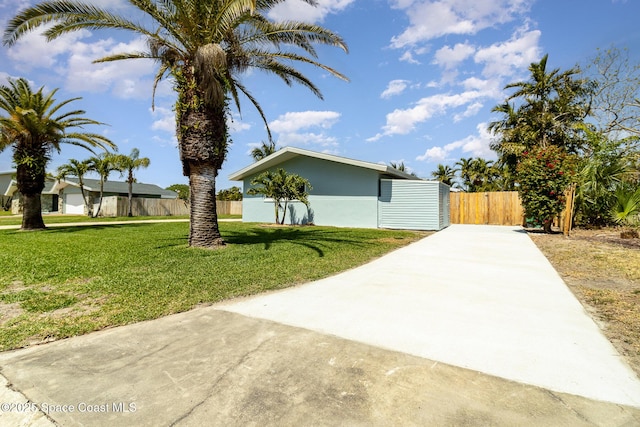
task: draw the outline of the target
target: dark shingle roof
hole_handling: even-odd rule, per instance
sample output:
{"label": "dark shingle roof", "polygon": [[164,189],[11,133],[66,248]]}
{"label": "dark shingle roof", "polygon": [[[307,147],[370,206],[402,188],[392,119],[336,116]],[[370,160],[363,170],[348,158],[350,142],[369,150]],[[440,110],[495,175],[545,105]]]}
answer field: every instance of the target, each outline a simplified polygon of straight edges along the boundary
{"label": "dark shingle roof", "polygon": [[[157,185],[141,183],[133,183],[133,194],[138,195],[144,195],[163,196],[169,198],[177,198],[177,193],[170,190],[163,189]],[[115,193],[128,194],[128,182],[114,181],[107,180],[104,184],[104,193]],[[88,191],[99,192],[100,190],[100,181],[96,179],[83,179],[84,186]],[[65,181],[71,183],[75,186],[78,186],[78,178],[66,178]]]}

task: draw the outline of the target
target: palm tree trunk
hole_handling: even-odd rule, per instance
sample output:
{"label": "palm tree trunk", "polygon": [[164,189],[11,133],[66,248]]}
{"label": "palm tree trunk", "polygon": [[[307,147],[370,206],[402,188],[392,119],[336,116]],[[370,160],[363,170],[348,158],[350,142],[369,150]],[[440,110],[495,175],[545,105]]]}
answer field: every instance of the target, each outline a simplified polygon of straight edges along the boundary
{"label": "palm tree trunk", "polygon": [[23,200],[23,216],[21,230],[38,230],[45,229],[45,225],[43,221],[41,201],[41,193],[22,194]]}
{"label": "palm tree trunk", "polygon": [[211,164],[190,162],[189,169],[190,173],[189,177],[190,187],[190,222],[189,245],[195,247],[209,248],[214,249],[225,245],[224,241],[219,231],[217,219],[215,180],[217,173],[216,167]]}
{"label": "palm tree trunk", "polygon": [[101,180],[100,185],[100,189],[99,202],[98,207],[93,217],[95,218],[98,217],[100,212],[103,198],[103,192],[104,182],[105,181]]}
{"label": "palm tree trunk", "polygon": [[82,182],[79,183],[82,196],[84,205],[86,208],[87,212],[86,212],[89,217],[93,217],[92,208],[89,203],[84,186]]}
{"label": "palm tree trunk", "polygon": [[45,225],[42,216],[41,193],[44,188],[45,175],[43,167],[41,172],[34,171],[26,165],[20,164],[17,168],[16,178],[18,189],[22,195],[23,199],[23,216],[21,230],[40,230],[45,229]]}
{"label": "palm tree trunk", "polygon": [[218,228],[216,205],[215,179],[226,157],[228,137],[226,123],[226,107],[223,99],[209,103],[202,102],[206,97],[193,73],[192,64],[187,64],[182,68],[178,78],[179,94],[176,113],[177,121],[177,133],[181,161],[184,175],[189,177],[191,207],[189,246],[215,249],[225,245]]}
{"label": "palm tree trunk", "polygon": [[133,174],[131,169],[129,170],[128,183],[128,212],[127,216],[129,217],[133,217],[132,210],[132,194]]}

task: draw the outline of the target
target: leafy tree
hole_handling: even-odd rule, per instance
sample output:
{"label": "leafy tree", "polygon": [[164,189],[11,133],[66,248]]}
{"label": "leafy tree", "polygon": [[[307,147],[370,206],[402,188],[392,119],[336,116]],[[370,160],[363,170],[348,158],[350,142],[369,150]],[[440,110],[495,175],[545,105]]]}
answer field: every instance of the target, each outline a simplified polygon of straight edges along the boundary
{"label": "leafy tree", "polygon": [[[592,115],[597,128],[610,139],[619,140],[631,135],[640,136],[640,64],[630,62],[628,49],[620,49],[615,46],[605,50],[599,50],[596,56],[585,65],[583,75],[594,82],[594,89],[592,99]],[[637,139],[627,140],[627,142],[637,143]]]}
{"label": "leafy tree", "polygon": [[554,218],[561,213],[566,204],[565,193],[575,174],[575,156],[569,155],[561,147],[549,146],[545,148],[536,147],[531,151],[525,151],[517,168],[517,179],[519,183],[518,189],[528,222],[542,225],[545,232],[551,232],[551,228]]}
{"label": "leafy tree", "polygon": [[234,186],[228,189],[220,190],[217,195],[217,200],[226,201],[241,201],[243,197],[241,189],[236,186]]}
{"label": "leafy tree", "polygon": [[254,161],[258,161],[276,152],[276,143],[272,141],[266,144],[263,140],[260,147],[255,148],[251,151],[251,155]]}
{"label": "leafy tree", "polygon": [[97,156],[94,156],[88,159],[89,171],[96,172],[99,176],[100,187],[99,194],[99,202],[98,207],[94,213],[94,218],[99,216],[103,199],[104,189],[104,184],[107,180],[109,175],[112,171],[119,171],[116,154],[108,153],[103,153]]}
{"label": "leafy tree", "polygon": [[462,158],[458,161],[455,164],[460,175],[461,183],[461,187],[466,191],[470,191],[472,169],[473,158]]}
{"label": "leafy tree", "polygon": [[134,171],[140,168],[144,168],[148,167],[150,163],[150,159],[146,157],[139,157],[139,150],[135,147],[129,156],[121,154],[114,156],[114,163],[115,169],[120,171],[122,173],[127,173],[128,193],[128,217],[132,217],[132,201],[133,193],[132,188],[135,181]]}
{"label": "leafy tree", "polygon": [[458,168],[460,175],[460,186],[466,191],[470,192],[493,191],[499,190],[497,182],[500,176],[501,170],[495,166],[493,161],[480,158],[473,158],[462,158],[455,164]]}
{"label": "leafy tree", "polygon": [[188,202],[190,198],[190,191],[189,185],[183,184],[173,184],[168,187],[165,189],[178,193],[178,198]]}
{"label": "leafy tree", "polygon": [[474,158],[470,164],[469,175],[470,182],[469,183],[470,191],[476,192],[491,191],[493,190],[493,183],[496,177],[497,172],[493,167],[493,161],[480,158]]}
{"label": "leafy tree", "polygon": [[66,143],[82,147],[91,151],[92,147],[106,148],[115,146],[106,138],[98,134],[76,131],[88,125],[99,125],[103,123],[83,117],[85,110],[75,110],[64,112],[59,111],[64,107],[79,98],[73,98],[57,103],[54,97],[57,89],[45,94],[43,87],[34,92],[26,79],[21,78],[16,80],[9,79],[8,84],[0,86],[0,108],[6,115],[0,116],[0,151],[11,146],[13,150],[13,160],[17,169],[16,181],[18,189],[23,197],[23,216],[21,228],[25,230],[37,230],[45,228],[42,216],[41,193],[45,185],[46,169],[52,150],[60,152],[61,144]]}
{"label": "leafy tree", "polygon": [[[276,224],[284,224],[288,203],[294,200],[300,201],[308,208],[309,204],[308,199],[308,190],[312,189],[309,181],[295,174],[288,174],[284,169],[280,168],[275,172],[267,171],[254,178],[251,182],[252,187],[247,190],[247,194],[252,195],[262,195],[268,198],[272,198],[274,202],[275,218]],[[282,219],[279,221],[279,212],[281,208],[283,212]]]}
{"label": "leafy tree", "polygon": [[605,133],[596,131],[589,127],[585,127],[585,133],[587,138],[588,148],[583,155],[578,176],[578,185],[576,195],[576,221],[587,225],[604,226],[612,223],[611,211],[618,202],[616,195],[618,189],[633,184],[634,178],[633,158],[629,156],[624,145],[624,141],[609,139]]}
{"label": "leafy tree", "polygon": [[[288,85],[299,82],[321,98],[321,92],[308,78],[289,63],[309,64],[346,80],[340,73],[316,60],[315,44],[334,46],[347,50],[346,44],[338,35],[320,26],[293,21],[273,22],[267,17],[268,11],[285,0],[224,0],[212,1],[190,0],[131,0],[130,4],[143,15],[142,19],[129,19],[130,11],[123,15],[94,5],[58,0],[53,0],[24,9],[8,23],[4,35],[4,44],[13,45],[26,33],[40,26],[47,26],[44,33],[49,40],[80,29],[123,29],[140,35],[147,40],[148,50],[140,52],[112,54],[97,61],[101,62],[145,58],[153,59],[160,64],[153,88],[166,76],[172,77],[177,95],[176,112],[177,136],[184,175],[189,177],[191,204],[191,221],[189,240],[190,246],[214,248],[224,244],[218,228],[215,200],[215,178],[226,157],[228,139],[227,118],[231,101],[239,108],[239,94],[243,93],[257,109],[267,125],[267,121],[260,106],[240,80],[243,73],[252,69],[265,71],[279,77]],[[315,5],[314,0],[305,0],[308,4]]]}
{"label": "leafy tree", "polygon": [[637,224],[640,217],[640,187],[634,187],[627,185],[620,185],[615,192],[615,202],[611,210],[611,214],[613,222],[619,225],[628,225],[634,222]]}
{"label": "leafy tree", "polygon": [[92,217],[92,204],[90,204],[84,186],[84,176],[90,169],[89,160],[79,161],[72,158],[69,162],[58,167],[56,177],[58,180],[62,180],[69,176],[74,176],[78,178],[78,182],[86,209],[88,215]]}
{"label": "leafy tree", "polygon": [[[578,69],[563,71],[559,69],[547,70],[548,54],[537,63],[533,63],[529,66],[530,76],[528,80],[509,84],[504,88],[516,90],[503,102],[492,110],[502,114],[502,119],[491,123],[488,128],[496,137],[491,148],[498,152],[500,161],[516,172],[516,182],[528,216],[542,223],[546,232],[551,230],[552,215],[561,212],[561,194],[568,183],[568,170],[563,169],[570,164],[568,153],[576,154],[585,148],[584,121],[590,111],[589,99],[593,89],[592,81],[580,78]],[[558,159],[551,159],[549,155],[558,155]],[[556,165],[548,169],[547,164]],[[545,179],[550,179],[549,183],[545,185]]]}
{"label": "leafy tree", "polygon": [[437,170],[432,172],[431,176],[437,180],[445,184],[453,187],[457,169],[452,168],[447,165],[438,164]]}
{"label": "leafy tree", "polygon": [[[589,96],[593,86],[591,82],[577,77],[579,69],[572,69],[562,72],[558,69],[547,71],[548,54],[537,63],[533,63],[529,66],[530,80],[508,84],[505,89],[516,89],[504,102],[491,110],[502,114],[502,119],[490,123],[489,128],[497,138],[491,146],[505,163],[516,165],[522,152],[531,150],[536,147],[545,148],[552,145],[561,147],[568,152],[577,153],[584,145],[583,137],[580,126],[589,112]],[[519,100],[517,105],[510,102]]]}

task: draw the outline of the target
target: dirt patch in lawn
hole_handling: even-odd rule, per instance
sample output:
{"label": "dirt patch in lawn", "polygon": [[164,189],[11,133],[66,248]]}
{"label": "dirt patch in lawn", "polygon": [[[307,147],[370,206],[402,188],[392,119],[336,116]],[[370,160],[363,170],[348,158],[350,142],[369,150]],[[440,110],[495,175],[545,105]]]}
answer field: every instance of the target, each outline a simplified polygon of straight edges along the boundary
{"label": "dirt patch in lawn", "polygon": [[556,269],[572,291],[602,329],[604,333],[625,358],[636,373],[640,376],[640,239],[620,239],[620,229],[600,229],[598,230],[574,230],[569,238],[557,233],[550,235],[530,232],[530,236]]}
{"label": "dirt patch in lawn", "polygon": [[6,303],[0,302],[0,326],[15,318],[23,314],[25,311],[21,308],[19,303]]}

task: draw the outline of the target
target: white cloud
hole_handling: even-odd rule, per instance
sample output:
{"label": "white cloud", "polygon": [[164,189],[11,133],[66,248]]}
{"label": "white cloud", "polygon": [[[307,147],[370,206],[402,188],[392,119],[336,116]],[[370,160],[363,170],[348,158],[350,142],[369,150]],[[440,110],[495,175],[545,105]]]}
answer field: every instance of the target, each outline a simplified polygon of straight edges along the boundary
{"label": "white cloud", "polygon": [[159,136],[155,135],[151,137],[152,141],[157,144],[161,147],[177,147],[178,145],[177,139],[176,139],[175,135],[169,138],[163,138]]}
{"label": "white cloud", "polygon": [[[147,50],[146,41],[141,36],[126,43],[118,42],[110,38],[90,42],[83,41],[91,37],[91,33],[85,29],[80,31],[64,35],[48,43],[40,33],[27,33],[13,46],[7,50],[7,55],[17,69],[27,71],[36,68],[45,68],[65,79],[65,88],[73,92],[102,92],[111,91],[115,96],[126,99],[135,98],[144,99],[151,97],[153,80],[157,67],[152,60],[131,60],[94,64],[94,60],[117,53],[136,52]],[[157,94],[161,96],[167,93],[162,85]]]}
{"label": "white cloud", "polygon": [[409,51],[407,51],[403,53],[403,55],[398,59],[403,62],[407,62],[411,64],[420,64],[420,62],[418,60],[414,59],[412,53]]}
{"label": "white cloud", "polygon": [[332,111],[305,111],[303,112],[289,112],[280,116],[269,124],[269,128],[274,132],[283,133],[292,133],[307,128],[318,127],[327,129],[333,126],[341,116],[340,113]]}
{"label": "white cloud", "polygon": [[[279,144],[283,146],[294,145],[329,147],[338,147],[338,142],[336,138],[325,134],[324,131],[330,129],[339,119],[342,114],[332,111],[305,111],[303,112],[289,112],[280,116],[275,120],[269,124],[271,130],[278,133],[277,139]],[[316,129],[320,129],[319,133]]]}
{"label": "white cloud", "polygon": [[477,125],[478,135],[471,135],[464,139],[456,142],[454,144],[458,143],[461,145],[463,153],[470,154],[475,157],[490,158],[495,158],[495,153],[490,148],[492,137],[491,133],[487,129],[488,124],[483,122]]}
{"label": "white cloud", "polygon": [[170,133],[175,135],[176,127],[176,123],[175,114],[171,109],[156,106],[154,110],[149,109],[151,113],[154,118],[158,117],[158,119],[154,121],[151,127],[152,130],[158,130]]}
{"label": "white cloud", "polygon": [[268,12],[268,16],[272,19],[279,21],[293,20],[307,22],[322,22],[327,15],[338,13],[347,7],[356,0],[317,0],[317,5],[314,7],[300,0],[287,0],[282,3],[278,4]]}
{"label": "white cloud", "polygon": [[532,62],[536,62],[541,57],[541,49],[539,45],[539,40],[542,33],[538,30],[529,31],[525,28],[518,31],[508,41],[497,43],[485,48],[479,49],[474,57],[475,63],[484,64],[483,75],[488,78],[511,76],[523,69],[526,69]]}
{"label": "white cloud", "polygon": [[38,32],[30,32],[23,35],[12,47],[7,50],[7,56],[13,61],[13,65],[18,69],[27,71],[37,67],[52,69],[62,67],[58,61],[58,57],[71,51],[76,43],[85,38],[90,37],[91,33],[86,30],[81,30],[73,33],[66,34],[56,39],[49,42]]}
{"label": "white cloud", "polygon": [[307,133],[290,133],[280,134],[278,138],[278,143],[284,146],[307,146],[336,147],[339,145],[337,139],[334,137],[328,136],[322,133],[314,133],[311,132]]}
{"label": "white cloud", "polygon": [[227,117],[227,125],[229,132],[236,133],[242,132],[251,129],[251,124],[243,122],[239,114],[234,112],[233,112],[231,117]]}
{"label": "white cloud", "polygon": [[481,110],[484,105],[483,104],[479,102],[475,102],[467,107],[467,109],[463,112],[459,114],[454,115],[453,119],[454,123],[458,122],[464,119],[465,118],[471,117],[475,115]]}
{"label": "white cloud", "polygon": [[424,154],[415,158],[419,161],[440,162],[445,162],[448,152],[444,148],[440,147],[433,147],[426,150],[425,154]]}
{"label": "white cloud", "polygon": [[501,97],[503,96],[502,89],[502,85],[499,79],[482,79],[475,77],[471,77],[464,80],[459,84],[466,90],[476,90],[487,94],[490,96]]}
{"label": "white cloud", "polygon": [[439,94],[432,96],[423,98],[417,102],[414,107],[406,109],[397,109],[386,115],[386,125],[382,127],[383,132],[378,134],[371,138],[366,141],[375,141],[384,136],[394,135],[398,134],[402,135],[407,134],[414,130],[417,124],[424,122],[431,118],[437,114],[445,114],[449,109],[459,107],[474,101],[484,95],[480,92],[476,91],[469,91],[458,94],[451,95],[445,94]]}
{"label": "white cloud", "polygon": [[452,48],[448,46],[445,46],[436,51],[435,56],[434,63],[439,65],[448,70],[454,68],[459,64],[471,56],[475,53],[475,48],[467,43],[458,43]]}
{"label": "white cloud", "polygon": [[455,141],[444,146],[437,146],[427,149],[423,155],[416,157],[416,160],[432,162],[444,162],[456,157],[453,153],[456,150],[460,149],[458,158],[467,155],[489,159],[496,157],[495,153],[490,148],[490,144],[492,137],[491,133],[487,129],[487,123],[483,122],[478,124],[476,128],[478,133],[475,135],[470,135],[463,139]]}
{"label": "white cloud", "polygon": [[396,0],[393,6],[406,11],[410,24],[403,33],[392,38],[391,46],[395,48],[403,48],[443,36],[453,34],[474,34],[483,29],[499,24],[509,22],[527,10],[531,2],[527,0],[424,0],[417,1]]}
{"label": "white cloud", "polygon": [[145,99],[151,96],[153,77],[157,67],[152,60],[139,59],[93,64],[93,60],[117,53],[134,52],[139,52],[147,49],[145,41],[141,36],[126,43],[115,43],[113,39],[100,40],[95,43],[90,44],[79,42],[74,45],[68,60],[67,79],[66,87],[70,90],[75,91],[102,92],[109,90],[118,97],[126,99],[133,98]]}
{"label": "white cloud", "polygon": [[399,80],[394,80],[390,81],[386,89],[381,93],[380,98],[387,99],[393,96],[401,94],[408,86],[408,84],[411,82],[407,80],[401,80],[397,79]]}

